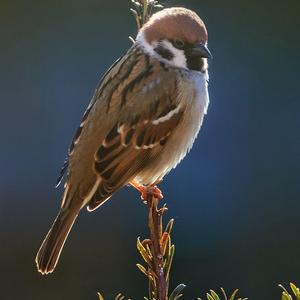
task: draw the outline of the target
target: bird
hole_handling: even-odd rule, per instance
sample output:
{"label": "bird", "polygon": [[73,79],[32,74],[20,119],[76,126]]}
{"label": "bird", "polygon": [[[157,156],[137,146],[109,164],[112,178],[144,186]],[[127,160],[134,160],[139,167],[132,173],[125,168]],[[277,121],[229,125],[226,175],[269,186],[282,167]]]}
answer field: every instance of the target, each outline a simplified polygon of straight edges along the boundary
{"label": "bird", "polygon": [[85,207],[90,211],[94,211],[110,198],[116,191],[127,185],[131,185],[142,193],[142,198],[151,193],[163,197],[157,185],[189,152],[198,134],[209,105],[208,82],[208,61],[212,56],[208,46],[208,34],[205,24],[196,12],[182,7],[174,7],[163,9],[153,14],[140,30],[129,50],[114,63],[102,77],[85,112],[68,151],[68,155],[57,182],[58,186],[66,174],[60,210],[52,226],[39,249],[35,261],[39,272],[43,274],[53,273],[68,235],[80,211]]}

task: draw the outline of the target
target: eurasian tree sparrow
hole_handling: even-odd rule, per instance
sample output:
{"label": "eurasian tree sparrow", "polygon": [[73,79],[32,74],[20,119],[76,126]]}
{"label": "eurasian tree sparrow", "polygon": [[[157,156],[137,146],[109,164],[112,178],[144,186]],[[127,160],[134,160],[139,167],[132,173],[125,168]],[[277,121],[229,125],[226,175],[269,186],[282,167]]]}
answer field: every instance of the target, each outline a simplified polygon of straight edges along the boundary
{"label": "eurasian tree sparrow", "polygon": [[86,111],[70,147],[67,160],[59,177],[58,185],[67,169],[67,177],[61,207],[56,219],[37,253],[36,260],[38,271],[44,274],[51,273],[55,267],[68,234],[81,209],[86,206],[89,211],[93,211],[106,201],[119,189],[128,184],[132,185],[142,192],[151,190],[173,168],[182,160],[191,148],[200,128],[209,103],[208,86],[207,60],[211,55],[207,47],[207,33],[204,23],[195,12],[184,8],[176,7],[163,10],[153,15],[139,32],[135,42],[125,55],[115,62],[102,78]]}

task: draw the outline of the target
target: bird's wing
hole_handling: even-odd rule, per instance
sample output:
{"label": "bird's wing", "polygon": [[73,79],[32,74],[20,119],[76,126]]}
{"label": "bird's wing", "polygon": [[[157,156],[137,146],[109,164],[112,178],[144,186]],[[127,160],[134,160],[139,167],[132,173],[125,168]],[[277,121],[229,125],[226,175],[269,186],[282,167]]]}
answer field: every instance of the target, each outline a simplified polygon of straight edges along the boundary
{"label": "bird's wing", "polygon": [[98,88],[78,130],[69,154],[68,178],[66,184],[66,190],[62,206],[66,207],[71,202],[81,201],[82,206],[88,204],[88,210],[94,210],[117,190],[128,183],[146,166],[152,161],[163,148],[174,130],[181,120],[185,108],[180,101],[178,88],[179,74],[176,70],[163,65],[156,60],[148,57],[143,52],[133,49],[112,68],[103,79]]}
{"label": "bird's wing", "polygon": [[117,115],[95,153],[94,158],[94,170],[101,179],[99,186],[95,193],[88,204],[88,210],[94,210],[113,194],[115,191],[129,182],[159,154],[167,143],[169,138],[177,126],[181,121],[185,107],[180,100],[178,88],[179,73],[173,69],[163,68],[161,64],[154,60],[149,62],[149,57],[145,56],[141,56],[136,66],[125,81],[124,86],[113,94],[110,100],[110,108],[112,115]]}
{"label": "bird's wing", "polygon": [[83,126],[81,126],[85,121],[89,115],[90,112],[93,106],[99,97],[99,92],[101,88],[106,82],[109,78],[113,77],[116,72],[118,72],[118,70],[121,64],[120,63],[124,58],[126,54],[126,53],[117,59],[105,73],[102,77],[94,94],[90,103],[84,113],[79,127],[77,129],[71,143],[69,147],[67,156],[66,157],[62,167],[61,168],[58,178],[57,178],[55,187],[59,186],[68,168],[69,164],[69,157],[73,150],[76,141],[79,137],[81,133]]}
{"label": "bird's wing", "polygon": [[[149,111],[145,114],[136,114],[134,119],[130,119],[124,122],[117,122],[109,132],[96,153],[95,157],[94,168],[97,174],[101,177],[101,181],[97,190],[88,205],[88,210],[94,210],[115,191],[131,180],[157,156],[167,143],[170,136],[182,119],[183,110],[178,103],[177,105],[164,103],[156,113],[150,111],[154,108],[148,107]],[[159,101],[166,101],[165,95],[162,96]],[[159,106],[159,102],[155,105]]]}

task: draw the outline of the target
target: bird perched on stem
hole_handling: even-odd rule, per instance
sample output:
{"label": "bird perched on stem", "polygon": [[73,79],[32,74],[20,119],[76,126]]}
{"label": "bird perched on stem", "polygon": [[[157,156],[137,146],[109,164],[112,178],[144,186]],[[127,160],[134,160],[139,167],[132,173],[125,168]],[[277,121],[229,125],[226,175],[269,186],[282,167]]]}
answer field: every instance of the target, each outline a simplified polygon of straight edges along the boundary
{"label": "bird perched on stem", "polygon": [[124,56],[115,62],[102,78],[86,111],[70,147],[67,160],[63,168],[58,184],[61,180],[65,171],[68,171],[59,213],[38,252],[36,258],[37,270],[43,274],[51,273],[55,267],[66,239],[81,209],[86,206],[89,211],[93,211],[106,201],[119,189],[128,184],[138,189],[145,199],[145,194],[152,193],[161,196],[156,186],[170,170],[180,162],[191,148],[200,128],[209,103],[207,84],[208,86],[207,60],[211,55],[207,47],[207,31],[203,22],[195,12],[184,8],[176,7],[162,10],[154,14],[140,30],[134,43]]}

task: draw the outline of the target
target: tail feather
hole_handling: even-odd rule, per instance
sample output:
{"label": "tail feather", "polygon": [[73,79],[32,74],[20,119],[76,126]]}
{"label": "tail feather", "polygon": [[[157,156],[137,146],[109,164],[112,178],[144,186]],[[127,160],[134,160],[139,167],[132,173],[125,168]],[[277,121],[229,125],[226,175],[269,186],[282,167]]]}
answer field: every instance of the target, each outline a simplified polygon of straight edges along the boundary
{"label": "tail feather", "polygon": [[65,210],[61,209],[59,213],[47,235],[44,240],[38,252],[35,260],[37,267],[38,271],[43,274],[48,274],[53,272],[58,261],[61,252],[67,237],[78,215],[78,211],[73,212],[69,210]]}

